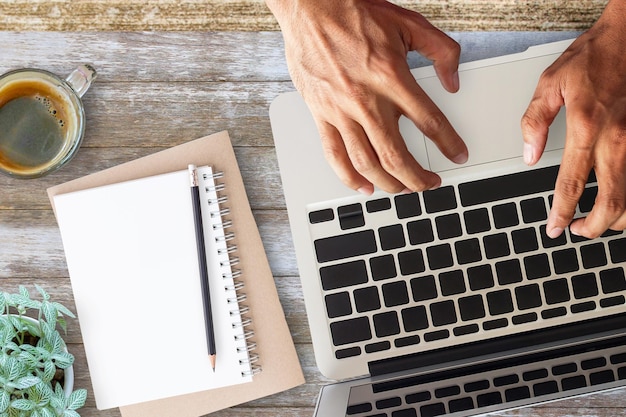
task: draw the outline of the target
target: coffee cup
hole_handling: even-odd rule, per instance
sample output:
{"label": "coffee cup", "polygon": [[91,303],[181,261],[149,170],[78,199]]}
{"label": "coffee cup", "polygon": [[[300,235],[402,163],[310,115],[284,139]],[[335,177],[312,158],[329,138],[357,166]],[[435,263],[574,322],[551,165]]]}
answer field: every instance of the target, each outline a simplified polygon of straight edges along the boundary
{"label": "coffee cup", "polygon": [[67,163],[76,153],[81,143],[85,127],[85,115],[81,98],[96,77],[96,72],[91,65],[80,65],[65,80],[46,70],[28,68],[11,71],[0,76],[0,172],[15,178],[37,178],[55,171]]}

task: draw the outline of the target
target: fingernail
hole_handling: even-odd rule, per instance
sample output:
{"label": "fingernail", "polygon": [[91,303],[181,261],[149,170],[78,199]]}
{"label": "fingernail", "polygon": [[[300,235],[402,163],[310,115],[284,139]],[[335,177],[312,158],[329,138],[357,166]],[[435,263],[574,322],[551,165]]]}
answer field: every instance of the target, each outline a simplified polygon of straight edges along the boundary
{"label": "fingernail", "polygon": [[452,84],[453,90],[454,91],[458,91],[460,87],[460,82],[459,75],[458,71],[454,73],[452,78],[453,86]]}
{"label": "fingernail", "polygon": [[357,191],[364,195],[368,196],[372,195],[374,191],[374,187],[371,185],[365,185],[367,186],[363,186],[357,189]]}
{"label": "fingernail", "polygon": [[526,143],[524,143],[523,148],[523,159],[526,164],[529,165],[533,164],[535,159],[534,153],[534,149],[530,144]]}
{"label": "fingernail", "polygon": [[556,227],[552,229],[548,231],[547,230],[547,234],[550,238],[554,239],[558,237],[563,233],[563,229],[561,228]]}
{"label": "fingernail", "polygon": [[467,151],[464,151],[456,156],[452,159],[453,161],[454,162],[458,164],[462,164],[466,163],[468,159],[468,155]]}

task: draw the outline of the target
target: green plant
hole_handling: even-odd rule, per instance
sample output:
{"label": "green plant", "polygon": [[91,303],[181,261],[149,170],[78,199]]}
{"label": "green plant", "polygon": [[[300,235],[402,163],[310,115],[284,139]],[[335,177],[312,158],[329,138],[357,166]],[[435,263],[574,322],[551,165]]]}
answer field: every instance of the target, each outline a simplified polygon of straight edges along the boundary
{"label": "green plant", "polygon": [[[74,317],[71,311],[59,303],[51,301],[49,295],[41,287],[35,286],[41,297],[41,301],[32,299],[27,289],[21,285],[18,294],[10,294],[0,290],[0,417],[80,417],[76,410],[84,405],[87,394],[86,390],[80,389],[66,395],[62,386],[62,374],[74,363],[74,357],[66,350],[66,345],[57,329],[57,325],[66,333],[66,322],[64,316]],[[36,319],[32,320],[25,315],[29,310],[36,311]]]}

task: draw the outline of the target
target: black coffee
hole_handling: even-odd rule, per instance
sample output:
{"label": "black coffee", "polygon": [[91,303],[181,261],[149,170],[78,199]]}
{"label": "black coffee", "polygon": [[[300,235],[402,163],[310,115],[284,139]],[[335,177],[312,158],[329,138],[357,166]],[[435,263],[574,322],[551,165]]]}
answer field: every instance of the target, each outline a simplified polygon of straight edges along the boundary
{"label": "black coffee", "polygon": [[44,81],[36,80],[17,80],[9,83],[0,90],[0,167],[7,171],[25,175],[38,172],[62,158],[71,141],[73,119],[69,118],[67,99],[63,97],[63,92],[59,88]]}

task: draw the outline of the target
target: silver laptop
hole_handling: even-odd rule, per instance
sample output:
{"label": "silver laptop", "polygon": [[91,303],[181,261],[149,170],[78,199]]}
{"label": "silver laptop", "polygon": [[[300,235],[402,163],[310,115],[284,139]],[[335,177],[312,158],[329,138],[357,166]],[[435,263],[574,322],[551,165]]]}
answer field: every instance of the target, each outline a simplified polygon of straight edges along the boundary
{"label": "silver laptop", "polygon": [[[325,161],[316,128],[305,103],[297,92],[280,95],[271,105],[270,116],[317,364],[322,374],[338,382],[322,388],[315,415],[321,417],[346,416],[371,417],[462,416],[479,415],[626,385],[626,233],[612,231],[592,241],[566,233],[554,240],[546,236],[545,227],[565,137],[564,114],[559,115],[552,127],[546,151],[538,165],[530,168],[523,163],[520,121],[543,70],[551,64],[572,41],[563,41],[529,48],[525,52],[461,64],[461,91],[454,95],[444,92],[431,66],[412,70],[418,82],[443,111],[468,145],[471,157],[462,167],[449,161],[404,117],[400,121],[402,135],[419,164],[440,174],[444,182],[439,189],[420,193],[394,195],[378,192],[367,198],[343,186]],[[577,209],[577,217],[590,211],[598,188],[592,173]]]}

